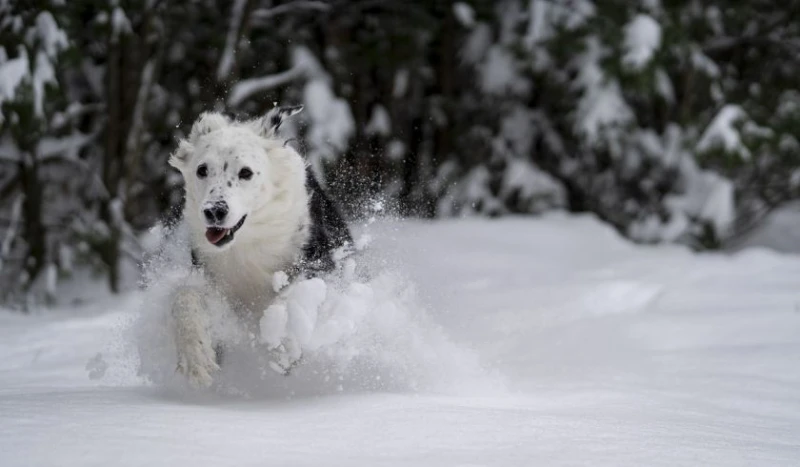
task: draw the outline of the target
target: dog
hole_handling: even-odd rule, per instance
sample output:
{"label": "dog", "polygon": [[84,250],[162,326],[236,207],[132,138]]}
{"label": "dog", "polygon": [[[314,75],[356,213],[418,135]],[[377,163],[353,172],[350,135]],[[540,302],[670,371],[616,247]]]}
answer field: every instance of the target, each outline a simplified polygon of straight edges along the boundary
{"label": "dog", "polygon": [[[352,244],[352,237],[340,212],[323,190],[301,155],[279,136],[279,130],[284,120],[300,112],[303,106],[273,108],[263,117],[245,121],[236,121],[217,113],[204,113],[194,123],[187,139],[181,140],[168,163],[180,171],[185,183],[185,202],[182,219],[189,228],[193,267],[198,268],[244,322],[255,322],[278,295],[272,283],[276,273],[285,272],[290,278],[314,276],[334,269],[337,252],[346,251]],[[209,387],[219,367],[221,347],[212,333],[207,307],[207,290],[198,285],[183,285],[176,290],[172,303],[171,316],[178,357],[177,369],[194,387]]]}

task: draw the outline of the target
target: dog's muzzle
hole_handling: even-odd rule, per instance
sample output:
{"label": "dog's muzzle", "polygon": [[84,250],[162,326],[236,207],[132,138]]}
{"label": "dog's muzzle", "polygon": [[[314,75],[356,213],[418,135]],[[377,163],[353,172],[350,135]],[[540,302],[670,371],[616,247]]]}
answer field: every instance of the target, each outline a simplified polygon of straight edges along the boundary
{"label": "dog's muzzle", "polygon": [[234,239],[234,235],[243,225],[247,217],[245,214],[232,228],[223,228],[214,226],[210,227],[207,227],[206,234],[206,239],[212,244],[218,247],[221,247],[229,243]]}

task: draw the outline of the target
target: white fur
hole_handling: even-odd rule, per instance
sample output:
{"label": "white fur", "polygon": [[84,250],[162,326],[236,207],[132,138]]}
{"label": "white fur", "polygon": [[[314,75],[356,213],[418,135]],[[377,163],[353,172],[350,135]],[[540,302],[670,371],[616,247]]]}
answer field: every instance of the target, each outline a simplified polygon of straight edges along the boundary
{"label": "white fur", "polygon": [[[287,268],[298,259],[308,238],[309,219],[305,164],[300,155],[275,136],[276,126],[272,112],[263,118],[244,122],[234,122],[217,113],[204,113],[194,125],[188,139],[181,141],[169,164],[180,170],[185,180],[186,201],[183,215],[190,232],[192,245],[211,281],[245,321],[255,322],[276,296],[272,283],[274,274]],[[217,367],[212,348],[212,339],[203,308],[207,305],[204,291],[196,286],[186,286],[176,294],[172,314],[179,357],[179,369],[194,386],[208,386]],[[209,242],[204,235],[208,226],[202,210],[216,201],[225,201],[230,209],[224,227],[230,228],[246,215],[246,220],[229,244],[219,247]],[[245,166],[254,173],[250,180],[239,180],[238,173]],[[204,178],[197,177],[197,169],[202,163],[208,168],[208,175]]]}

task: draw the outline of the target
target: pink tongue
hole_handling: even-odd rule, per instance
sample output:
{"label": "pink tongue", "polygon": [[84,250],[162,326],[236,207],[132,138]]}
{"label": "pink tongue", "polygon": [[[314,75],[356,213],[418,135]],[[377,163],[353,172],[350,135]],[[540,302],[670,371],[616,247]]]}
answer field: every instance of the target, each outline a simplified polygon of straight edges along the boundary
{"label": "pink tongue", "polygon": [[216,228],[208,228],[206,232],[206,238],[210,243],[215,244],[219,242],[227,233],[228,229]]}

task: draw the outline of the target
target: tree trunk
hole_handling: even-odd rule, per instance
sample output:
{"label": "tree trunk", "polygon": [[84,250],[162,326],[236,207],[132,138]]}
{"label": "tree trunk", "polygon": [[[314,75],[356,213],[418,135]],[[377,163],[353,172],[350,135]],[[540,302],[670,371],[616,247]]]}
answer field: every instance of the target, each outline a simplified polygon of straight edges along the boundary
{"label": "tree trunk", "polygon": [[21,159],[19,169],[22,192],[24,193],[23,208],[24,215],[23,232],[29,251],[25,265],[26,279],[24,287],[27,292],[45,266],[47,252],[45,231],[42,218],[43,186],[38,177],[38,164],[34,155],[30,151],[22,150]]}
{"label": "tree trunk", "polygon": [[122,59],[120,38],[114,37],[112,32],[108,42],[108,63],[106,75],[106,112],[105,147],[102,177],[107,193],[101,203],[99,216],[109,230],[108,235],[97,243],[98,254],[107,267],[110,290],[116,294],[119,290],[119,248],[120,231],[113,212],[113,204],[119,192],[119,187],[121,160],[124,155],[122,143],[125,139],[123,135],[122,114]]}

